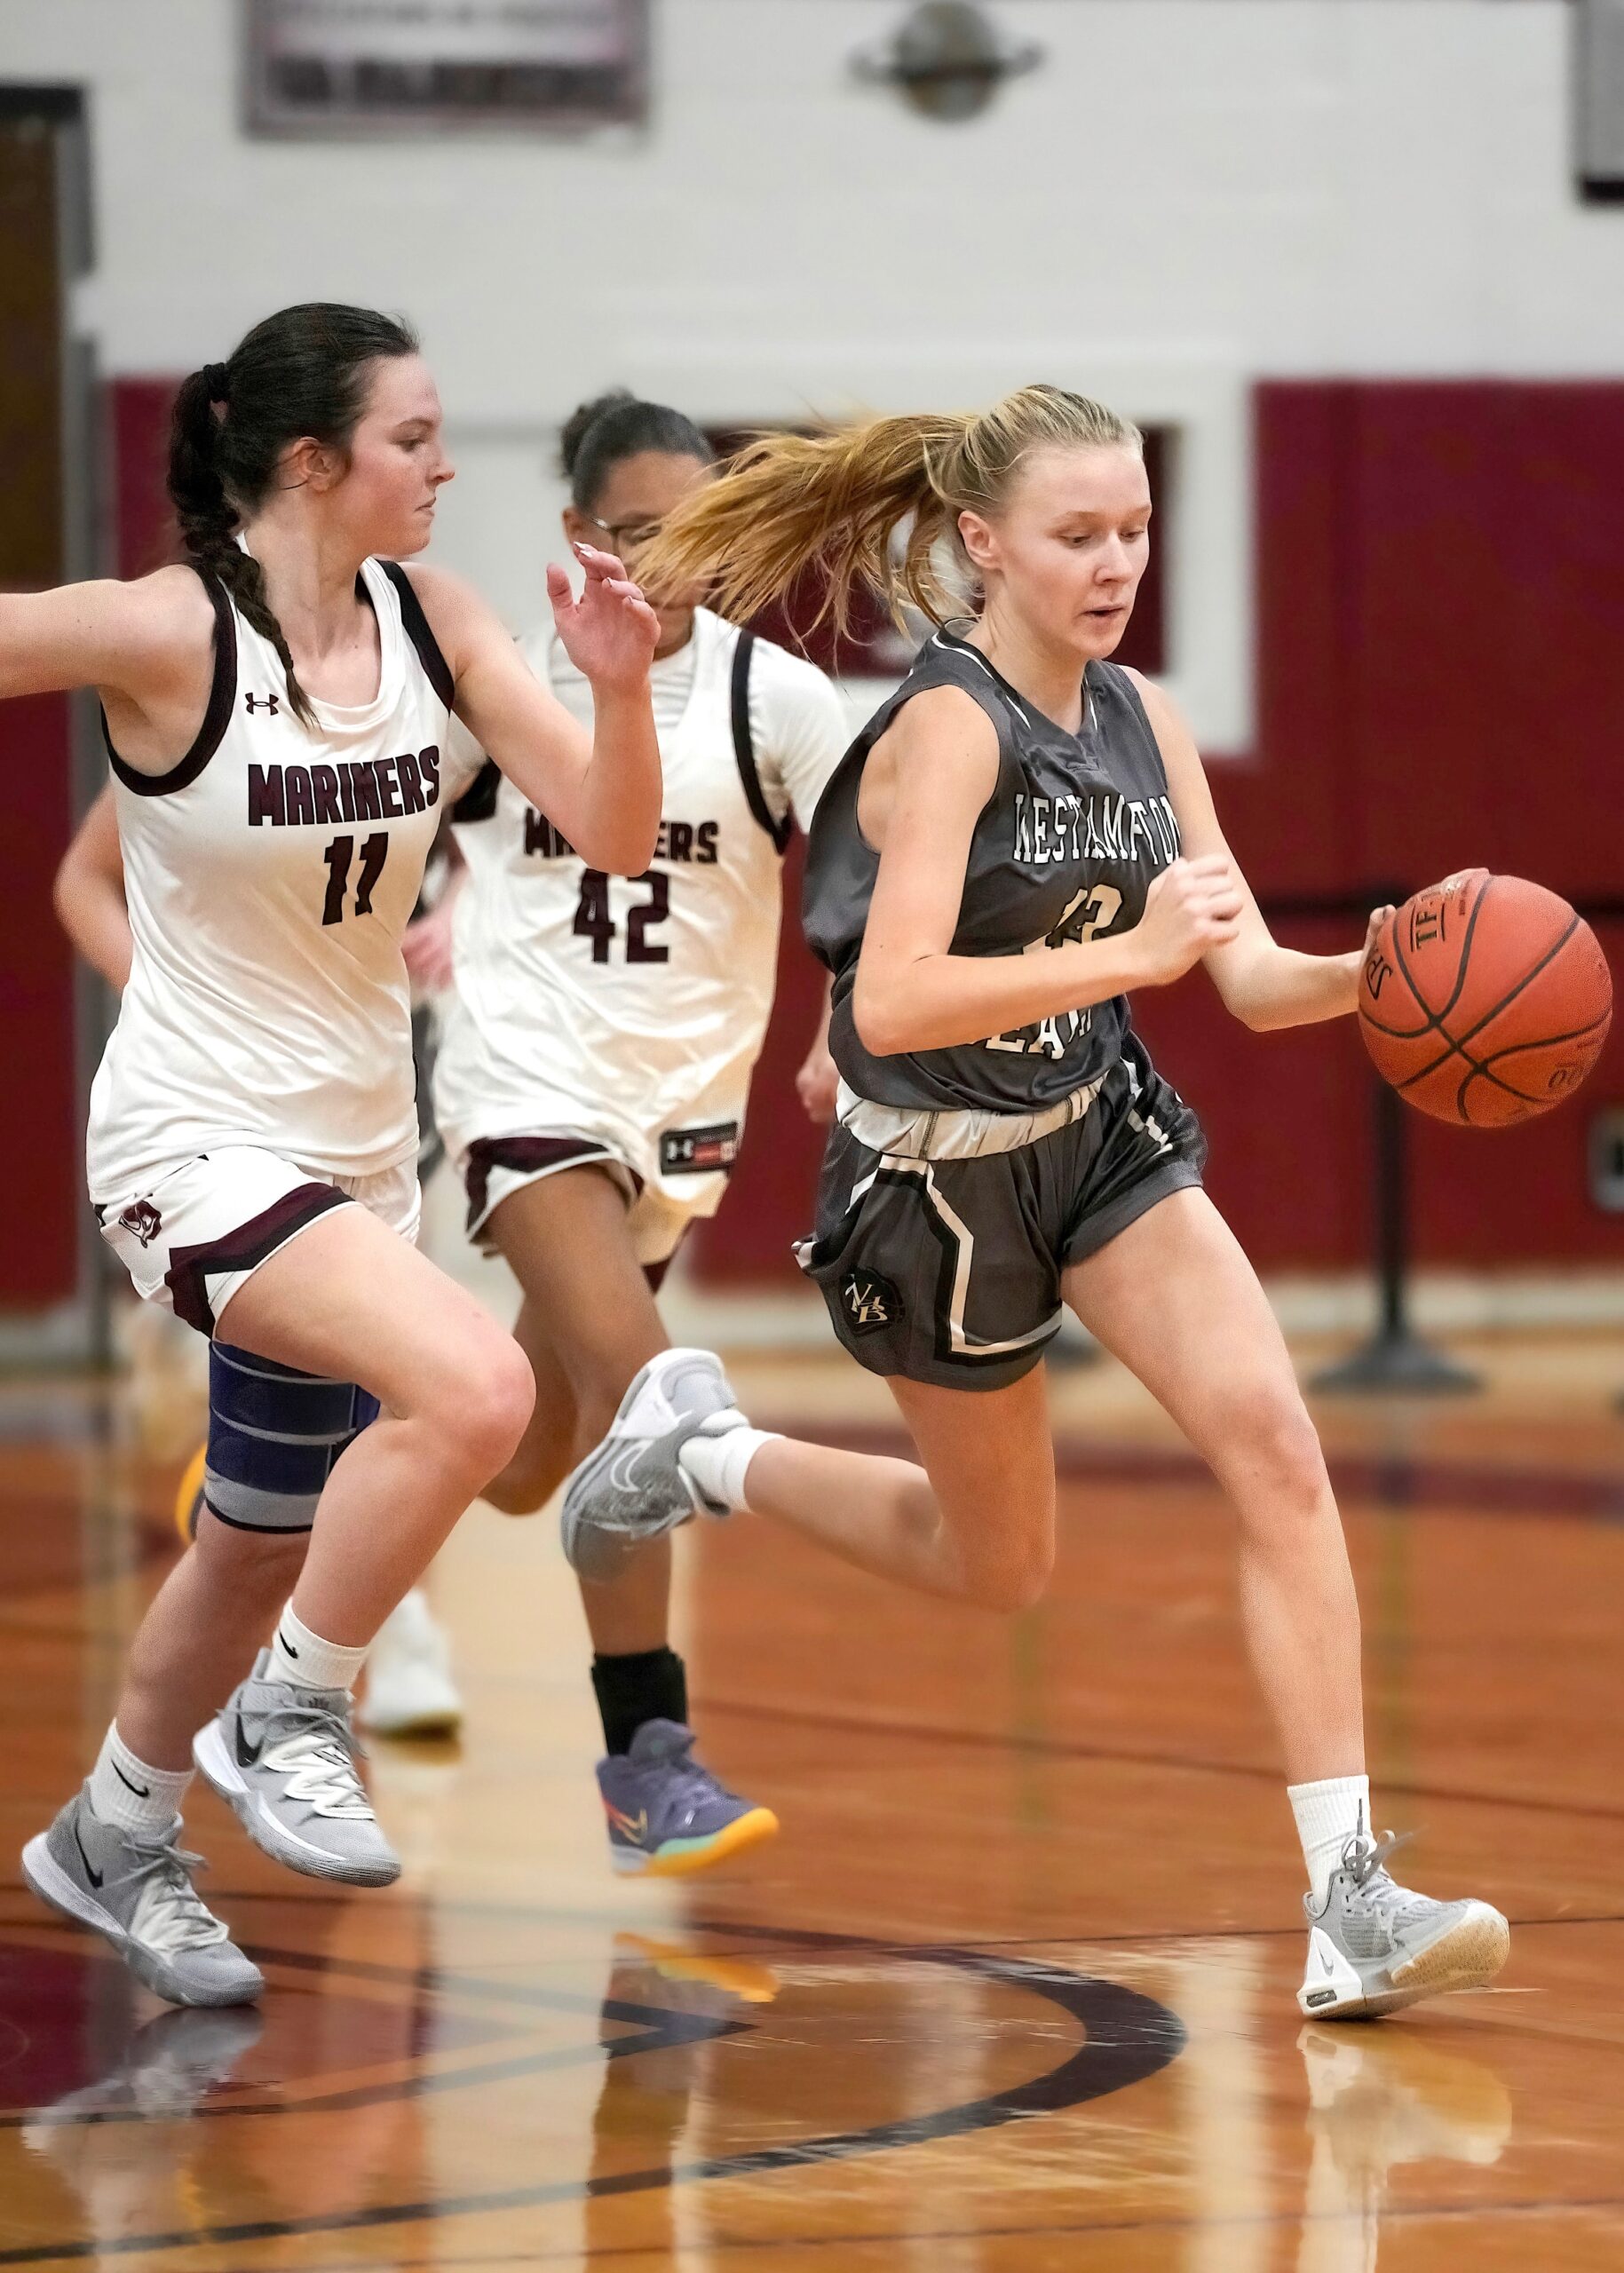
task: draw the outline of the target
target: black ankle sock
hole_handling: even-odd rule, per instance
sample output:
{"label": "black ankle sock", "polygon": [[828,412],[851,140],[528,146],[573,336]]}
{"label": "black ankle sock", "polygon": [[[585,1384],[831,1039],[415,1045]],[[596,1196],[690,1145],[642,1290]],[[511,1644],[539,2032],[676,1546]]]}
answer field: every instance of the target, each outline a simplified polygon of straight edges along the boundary
{"label": "black ankle sock", "polygon": [[658,1717],[685,1724],[687,1717],[685,1670],[682,1658],[668,1647],[641,1652],[595,1656],[590,1673],[602,1721],[606,1751],[611,1755],[626,1754],[639,1726]]}

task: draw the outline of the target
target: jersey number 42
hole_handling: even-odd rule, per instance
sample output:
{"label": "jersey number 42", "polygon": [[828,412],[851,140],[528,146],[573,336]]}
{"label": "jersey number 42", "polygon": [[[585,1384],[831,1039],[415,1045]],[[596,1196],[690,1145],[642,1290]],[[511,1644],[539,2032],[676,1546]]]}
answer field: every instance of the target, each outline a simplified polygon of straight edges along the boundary
{"label": "jersey number 42", "polygon": [[[629,881],[649,887],[649,899],[627,910],[625,960],[630,963],[662,963],[669,961],[669,946],[662,942],[651,943],[647,936],[650,928],[666,921],[669,914],[669,877],[663,872],[648,871]],[[590,939],[593,962],[605,964],[611,960],[611,944],[619,934],[611,907],[608,875],[589,867],[582,874],[580,896],[573,924],[574,934]]]}

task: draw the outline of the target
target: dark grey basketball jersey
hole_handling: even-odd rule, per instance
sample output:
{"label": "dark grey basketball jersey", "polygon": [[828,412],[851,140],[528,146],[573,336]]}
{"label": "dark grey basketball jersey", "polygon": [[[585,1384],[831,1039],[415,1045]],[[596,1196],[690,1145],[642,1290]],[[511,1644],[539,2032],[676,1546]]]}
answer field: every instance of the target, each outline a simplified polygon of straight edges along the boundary
{"label": "dark grey basketball jersey", "polygon": [[1031,1112],[1056,1104],[1116,1063],[1129,1020],[1125,996],[978,1041],[913,1054],[873,1057],[858,1038],[852,1007],[857,965],[879,861],[858,829],[857,802],[867,756],[906,702],[923,690],[952,685],[970,694],[995,726],[1000,754],[996,786],[975,824],[953,954],[1012,955],[1126,931],[1140,922],[1151,882],[1178,855],[1179,839],[1159,747],[1135,686],[1122,668],[1093,662],[1085,670],[1086,712],[1081,733],[1071,734],[1034,709],[972,645],[944,630],[926,643],[903,685],[864,728],[821,796],[810,833],[803,916],[809,944],[834,974],[830,1049],[845,1081],[860,1097],[894,1106]]}

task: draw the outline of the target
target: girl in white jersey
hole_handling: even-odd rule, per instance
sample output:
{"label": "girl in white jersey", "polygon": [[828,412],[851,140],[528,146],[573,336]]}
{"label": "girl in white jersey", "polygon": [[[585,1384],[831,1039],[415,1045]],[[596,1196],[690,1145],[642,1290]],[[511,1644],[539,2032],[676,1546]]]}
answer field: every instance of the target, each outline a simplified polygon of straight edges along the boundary
{"label": "girl in white jersey", "polygon": [[[781,903],[781,857],[793,822],[805,827],[848,738],[839,698],[815,667],[700,606],[697,589],[666,597],[650,679],[665,779],[660,840],[646,874],[622,884],[582,852],[558,815],[499,775],[470,734],[454,728],[448,783],[471,782],[453,811],[467,874],[451,923],[455,982],[433,1084],[438,1123],[467,1186],[469,1234],[507,1258],[524,1292],[517,1334],[537,1377],[537,1402],[522,1445],[485,1495],[512,1514],[535,1510],[580,1456],[603,1437],[638,1367],[668,1343],[653,1292],[688,1225],[718,1207],[742,1134],[748,1089],[772,1007]],[[632,1873],[693,1871],[772,1833],[775,1818],[725,1789],[693,1757],[683,1660],[669,1646],[670,1548],[656,1540],[606,1584],[582,1583],[606,1753],[598,1770],[614,1866]],[[616,391],[577,409],[562,433],[563,469],[572,487],[564,530],[574,542],[612,543],[632,561],[668,512],[710,479],[712,453],[701,432],[679,412]],[[577,718],[590,717],[593,693],[550,626],[521,643],[535,672]],[[809,1110],[827,1120],[834,1104],[834,1069],[820,1030],[798,1081]]]}
{"label": "girl in white jersey", "polygon": [[[184,1471],[176,1495],[176,1524],[183,1546],[191,1542],[205,1510],[234,1525],[265,1533],[308,1533],[332,1460],[354,1430],[355,1405],[300,1378],[266,1377],[217,1337],[210,1352],[210,1422],[207,1437]],[[459,1726],[463,1707],[451,1672],[449,1646],[421,1588],[413,1588],[384,1622],[369,1654],[356,1721],[369,1735],[413,1736],[448,1733]],[[129,981],[134,956],[114,787],[109,783],[89,808],[58,868],[53,900],[62,926],[86,962],[120,995]],[[268,1467],[263,1445],[267,1436],[298,1448]],[[402,946],[408,970],[414,959],[410,930]]]}
{"label": "girl in white jersey", "polygon": [[[582,602],[557,568],[548,577],[561,635],[595,688],[590,737],[536,684],[492,612],[457,579],[393,565],[427,543],[438,487],[449,477],[434,385],[404,324],[364,310],[319,305],[283,311],[181,386],[169,479],[192,564],[138,581],[0,597],[0,696],[95,685],[103,703],[136,952],[91,1105],[89,1186],[105,1232],[143,1293],[230,1343],[242,1364],[243,1430],[256,1395],[293,1379],[357,1423],[326,1482],[309,1545],[207,1517],[137,1633],[115,1719],[86,1786],[25,1850],[24,1873],[44,1899],[107,1936],[145,1983],[178,2003],[234,2003],[257,1995],[261,1978],[197,1898],[179,1843],[179,1807],[194,1757],[259,1844],[297,1870],[354,1883],[387,1883],[399,1871],[356,1776],[347,1691],[372,1636],[490,1475],[512,1457],[534,1400],[529,1367],[479,1306],[418,1255],[408,995],[399,945],[435,829],[453,702],[495,759],[608,871],[641,872],[659,828],[659,762],[646,679],[657,621],[610,555],[587,551]],[[296,1563],[298,1576],[271,1650],[254,1659]],[[297,1446],[258,1431],[268,1471]]]}

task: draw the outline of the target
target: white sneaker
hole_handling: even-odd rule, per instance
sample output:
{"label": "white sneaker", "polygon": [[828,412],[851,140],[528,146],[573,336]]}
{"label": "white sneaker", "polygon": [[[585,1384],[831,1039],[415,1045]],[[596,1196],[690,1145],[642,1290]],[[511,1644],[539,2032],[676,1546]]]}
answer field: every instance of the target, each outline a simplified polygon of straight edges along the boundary
{"label": "white sneaker", "polygon": [[360,1725],[370,1734],[387,1737],[451,1735],[460,1728],[463,1707],[451,1672],[448,1638],[432,1616],[422,1589],[415,1588],[406,1596],[376,1635],[367,1661],[365,1691],[357,1715]]}
{"label": "white sneaker", "polygon": [[1501,1969],[1509,1951],[1509,1924],[1501,1913],[1479,1899],[1438,1901],[1398,1886],[1385,1868],[1388,1857],[1408,1838],[1389,1833],[1374,1841],[1360,1832],[1348,1841],[1320,1907],[1303,1897],[1310,1932],[1305,1976],[1296,2000],[1306,2016],[1320,2020],[1374,2017],[1440,1993],[1488,1985]]}
{"label": "white sneaker", "polygon": [[600,1582],[618,1575],[637,1545],[703,1515],[723,1519],[732,1511],[706,1499],[682,1465],[678,1454],[694,1436],[714,1437],[747,1425],[719,1360],[709,1351],[677,1347],[660,1352],[634,1375],[606,1437],[566,1479],[559,1525],[565,1556],[580,1576]]}

